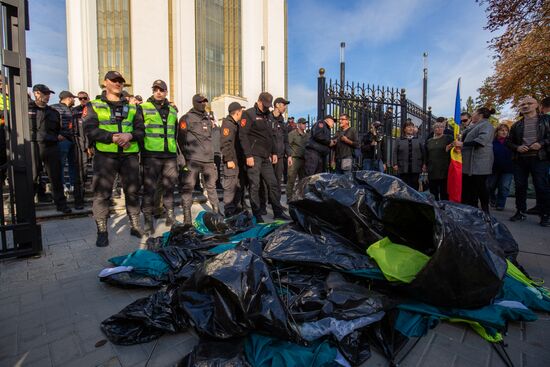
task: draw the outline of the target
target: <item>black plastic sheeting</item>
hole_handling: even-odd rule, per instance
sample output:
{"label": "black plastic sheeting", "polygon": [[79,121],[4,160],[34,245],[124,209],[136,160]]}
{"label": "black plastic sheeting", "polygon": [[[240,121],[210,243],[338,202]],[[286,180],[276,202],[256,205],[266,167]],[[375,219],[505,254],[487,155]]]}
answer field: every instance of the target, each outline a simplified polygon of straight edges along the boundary
{"label": "black plastic sheeting", "polygon": [[324,229],[319,229],[316,234],[310,234],[299,230],[298,226],[285,226],[276,230],[266,237],[267,243],[263,253],[264,258],[273,261],[277,261],[306,266],[317,266],[329,269],[349,271],[353,270],[377,268],[376,264],[363,251],[341,235]]}
{"label": "black plastic sheeting", "polygon": [[201,340],[201,342],[194,347],[193,351],[183,358],[177,366],[180,367],[250,367],[244,355],[244,339],[231,339],[223,341],[209,340]]}
{"label": "black plastic sheeting", "polygon": [[248,230],[253,227],[254,223],[253,215],[247,211],[243,211],[229,218],[226,218],[221,214],[210,212],[205,212],[202,218],[204,224],[212,233],[219,234],[230,235]]}
{"label": "black plastic sheeting", "polygon": [[[328,223],[328,228],[366,247],[380,238],[387,236],[395,243],[407,245],[433,257],[410,285],[402,286],[404,292],[414,296],[418,300],[438,306],[473,308],[488,304],[497,294],[506,271],[505,253],[513,260],[517,254],[517,244],[507,230],[500,225],[496,231],[491,219],[477,209],[457,204],[439,204],[411,188],[397,178],[381,173],[369,171],[358,171],[351,176],[326,174],[315,175],[301,181],[289,206],[293,219],[309,232],[314,233],[316,226]],[[468,215],[486,219],[480,220],[467,219]]]}
{"label": "black plastic sheeting", "polygon": [[157,288],[162,286],[163,282],[153,278],[140,274],[133,272],[120,272],[122,273],[117,273],[104,277],[99,277],[100,281],[111,285],[123,288]]}

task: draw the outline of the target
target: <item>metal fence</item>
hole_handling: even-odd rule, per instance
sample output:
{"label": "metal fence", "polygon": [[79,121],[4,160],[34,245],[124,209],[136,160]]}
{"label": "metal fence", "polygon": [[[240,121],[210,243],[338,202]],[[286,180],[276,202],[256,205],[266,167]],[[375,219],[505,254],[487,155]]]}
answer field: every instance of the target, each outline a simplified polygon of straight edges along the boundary
{"label": "metal fence", "polygon": [[0,212],[0,258],[13,257],[30,255],[40,252],[42,248],[41,227],[36,224],[36,216],[34,203],[33,174],[33,157],[29,124],[28,119],[27,89],[30,79],[27,74],[27,66],[30,61],[26,58],[25,39],[25,32],[28,28],[28,3],[24,0],[12,0],[8,1],[0,1],[0,67],[3,86],[0,98],[2,98],[0,139],[3,143],[0,166],[0,190],[2,205]]}
{"label": "metal fence", "polygon": [[317,113],[319,120],[327,115],[333,115],[337,120],[339,115],[344,113],[350,116],[350,125],[356,129],[360,139],[368,132],[373,122],[380,121],[384,128],[386,144],[385,155],[385,162],[393,163],[391,153],[394,141],[401,136],[401,128],[407,119],[411,119],[419,128],[419,135],[426,136],[430,133],[432,125],[435,119],[431,112],[431,108],[424,112],[421,107],[406,98],[406,90],[361,83],[346,83],[342,85],[339,81],[327,80],[324,75],[324,69],[320,69],[318,80],[318,108]]}

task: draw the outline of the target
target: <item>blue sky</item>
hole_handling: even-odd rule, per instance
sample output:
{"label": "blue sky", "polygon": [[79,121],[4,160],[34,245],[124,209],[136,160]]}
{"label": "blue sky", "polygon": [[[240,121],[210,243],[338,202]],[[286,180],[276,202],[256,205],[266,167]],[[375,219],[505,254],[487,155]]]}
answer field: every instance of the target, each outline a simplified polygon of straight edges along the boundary
{"label": "blue sky", "polygon": [[[406,88],[408,97],[420,105],[422,98],[422,53],[426,50],[429,54],[429,85],[428,102],[436,115],[452,116],[454,108],[454,96],[458,77],[462,77],[462,90],[463,104],[468,95],[477,96],[477,89],[492,70],[491,52],[487,48],[487,42],[493,35],[483,29],[486,19],[484,9],[472,0],[288,0],[288,58],[290,113],[296,117],[316,113],[317,83],[318,68],[325,67],[327,78],[339,78],[339,46],[341,41],[346,42],[346,80],[351,81],[377,84],[399,88]],[[67,88],[65,0],[29,0],[31,29],[27,36],[27,52],[32,61],[34,83],[44,83],[57,92]]]}

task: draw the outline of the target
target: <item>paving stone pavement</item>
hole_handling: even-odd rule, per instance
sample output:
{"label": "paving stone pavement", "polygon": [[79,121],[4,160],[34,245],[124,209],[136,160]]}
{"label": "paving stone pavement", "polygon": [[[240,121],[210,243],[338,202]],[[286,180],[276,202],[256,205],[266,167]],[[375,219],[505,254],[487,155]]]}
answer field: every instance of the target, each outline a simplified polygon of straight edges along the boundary
{"label": "paving stone pavement", "polygon": [[[108,266],[107,258],[128,253],[142,246],[144,242],[129,236],[128,220],[122,215],[117,215],[109,220],[111,245],[106,248],[95,248],[95,226],[92,217],[48,221],[42,224],[44,251],[41,257],[0,261],[0,366],[144,366],[149,358],[148,366],[172,366],[191,350],[199,339],[192,332],[164,336],[156,342],[133,346],[117,346],[108,342],[101,346],[95,344],[105,338],[99,327],[100,322],[135,300],[150,294],[151,290],[124,290],[100,283],[97,278],[98,271]],[[400,366],[506,366],[490,345],[463,325],[443,323],[420,340]],[[505,339],[507,350],[515,366],[550,366],[550,315],[540,314],[537,322],[511,324]],[[533,277],[550,279],[550,229],[538,227],[535,216],[525,222],[513,224],[506,219],[514,213],[509,207],[505,212],[494,212],[495,216],[504,222],[512,232],[520,245],[519,260]],[[379,354],[373,351],[373,356],[362,366],[388,366],[387,361]],[[158,221],[156,236],[167,230],[162,221]],[[192,209],[196,213],[204,207],[196,203]]]}

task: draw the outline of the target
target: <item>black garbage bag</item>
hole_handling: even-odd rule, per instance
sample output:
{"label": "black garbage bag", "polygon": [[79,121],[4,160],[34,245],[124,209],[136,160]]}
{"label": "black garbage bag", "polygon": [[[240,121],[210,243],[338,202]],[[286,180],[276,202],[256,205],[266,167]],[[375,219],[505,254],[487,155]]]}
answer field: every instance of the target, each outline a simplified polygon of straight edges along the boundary
{"label": "black garbage bag", "polygon": [[318,174],[300,180],[297,186],[292,200],[289,205],[289,211],[294,221],[298,223],[307,232],[313,234],[320,234],[320,229],[326,229],[337,233],[344,237],[348,238],[350,242],[354,243],[364,248],[382,238],[380,233],[382,229],[379,223],[370,223],[371,219],[361,213],[360,208],[365,205],[365,190],[361,189],[355,182],[346,175],[324,174]]}
{"label": "black garbage bag", "polygon": [[178,367],[250,367],[250,364],[246,360],[244,353],[244,339],[232,339],[221,341],[201,339],[191,352],[187,355],[178,363]]}
{"label": "black garbage bag", "polygon": [[163,282],[148,276],[140,274],[133,272],[120,272],[104,277],[99,277],[100,281],[112,285],[123,288],[157,288],[162,286]]}
{"label": "black garbage bag", "polygon": [[456,224],[469,229],[471,234],[478,239],[478,241],[485,244],[494,252],[500,256],[504,257],[515,263],[519,250],[519,246],[506,226],[481,210],[467,205],[459,204],[446,201],[438,202],[438,207],[445,212],[447,218]]}
{"label": "black garbage bag", "polygon": [[369,344],[383,354],[392,366],[397,366],[398,356],[410,339],[408,338],[395,329],[395,323],[399,311],[397,309],[393,309],[386,312],[386,317],[364,329],[361,338],[366,337]]}
{"label": "black garbage bag", "polygon": [[342,354],[352,365],[357,366],[362,364],[371,357],[371,352],[369,342],[369,338],[366,331],[367,327],[355,330],[343,338],[343,339],[336,342],[338,348]]}
{"label": "black garbage bag", "polygon": [[196,232],[193,226],[189,224],[176,223],[172,226],[168,240],[166,246],[176,246],[191,249],[201,249],[205,247],[202,241],[203,236]]}
{"label": "black garbage bag", "polygon": [[157,338],[166,333],[173,333],[182,331],[187,328],[187,324],[182,314],[178,314],[176,306],[176,286],[170,286],[165,290],[161,290],[148,297],[139,299],[127,306],[118,313],[101,322],[101,329],[105,334],[109,340],[115,344],[126,345],[130,345],[148,342]]}
{"label": "black garbage bag", "polygon": [[286,338],[292,335],[287,324],[287,315],[274,287],[268,268],[263,259],[251,251],[238,249],[233,249],[224,252],[206,261],[178,290],[178,302],[182,313],[186,314],[188,319],[194,326],[199,335],[223,339],[245,335],[251,330],[262,330],[271,334]]}
{"label": "black garbage bag", "polygon": [[172,246],[167,246],[158,251],[159,255],[163,258],[170,267],[175,280],[186,279],[190,277],[201,264],[205,261],[206,257],[201,252],[182,247]]}
{"label": "black garbage bag", "polygon": [[298,227],[290,225],[279,228],[266,237],[267,244],[264,249],[263,257],[271,261],[282,262],[299,265],[312,266],[318,266],[332,270],[355,271],[371,269],[377,268],[377,265],[367,256],[365,252],[356,247],[352,242],[334,232],[321,228],[317,230],[318,234],[310,234],[298,230]]}
{"label": "black garbage bag", "polygon": [[210,212],[205,212],[202,217],[202,221],[208,230],[215,234],[231,235],[246,231],[254,226],[254,219],[252,214],[247,211],[243,211],[229,218],[226,218],[221,214]]}
{"label": "black garbage bag", "polygon": [[[325,174],[312,176],[301,182],[297,199],[290,204],[293,216],[302,225],[320,223],[319,218],[324,222],[337,224],[328,228],[362,246],[368,237],[361,234],[372,233],[389,237],[392,242],[409,246],[430,256],[430,260],[411,284],[398,286],[407,294],[421,301],[443,307],[474,308],[488,304],[498,293],[506,270],[505,253],[514,253],[515,242],[501,226],[495,226],[493,220],[483,221],[477,209],[471,208],[473,218],[467,218],[469,214],[462,213],[464,206],[439,204],[412,189],[395,177],[372,171],[358,171],[351,176]],[[364,230],[353,231],[358,226],[366,226]],[[501,238],[506,238],[503,244],[498,243]],[[345,222],[352,223],[346,227]],[[349,204],[348,209],[342,207]]]}

